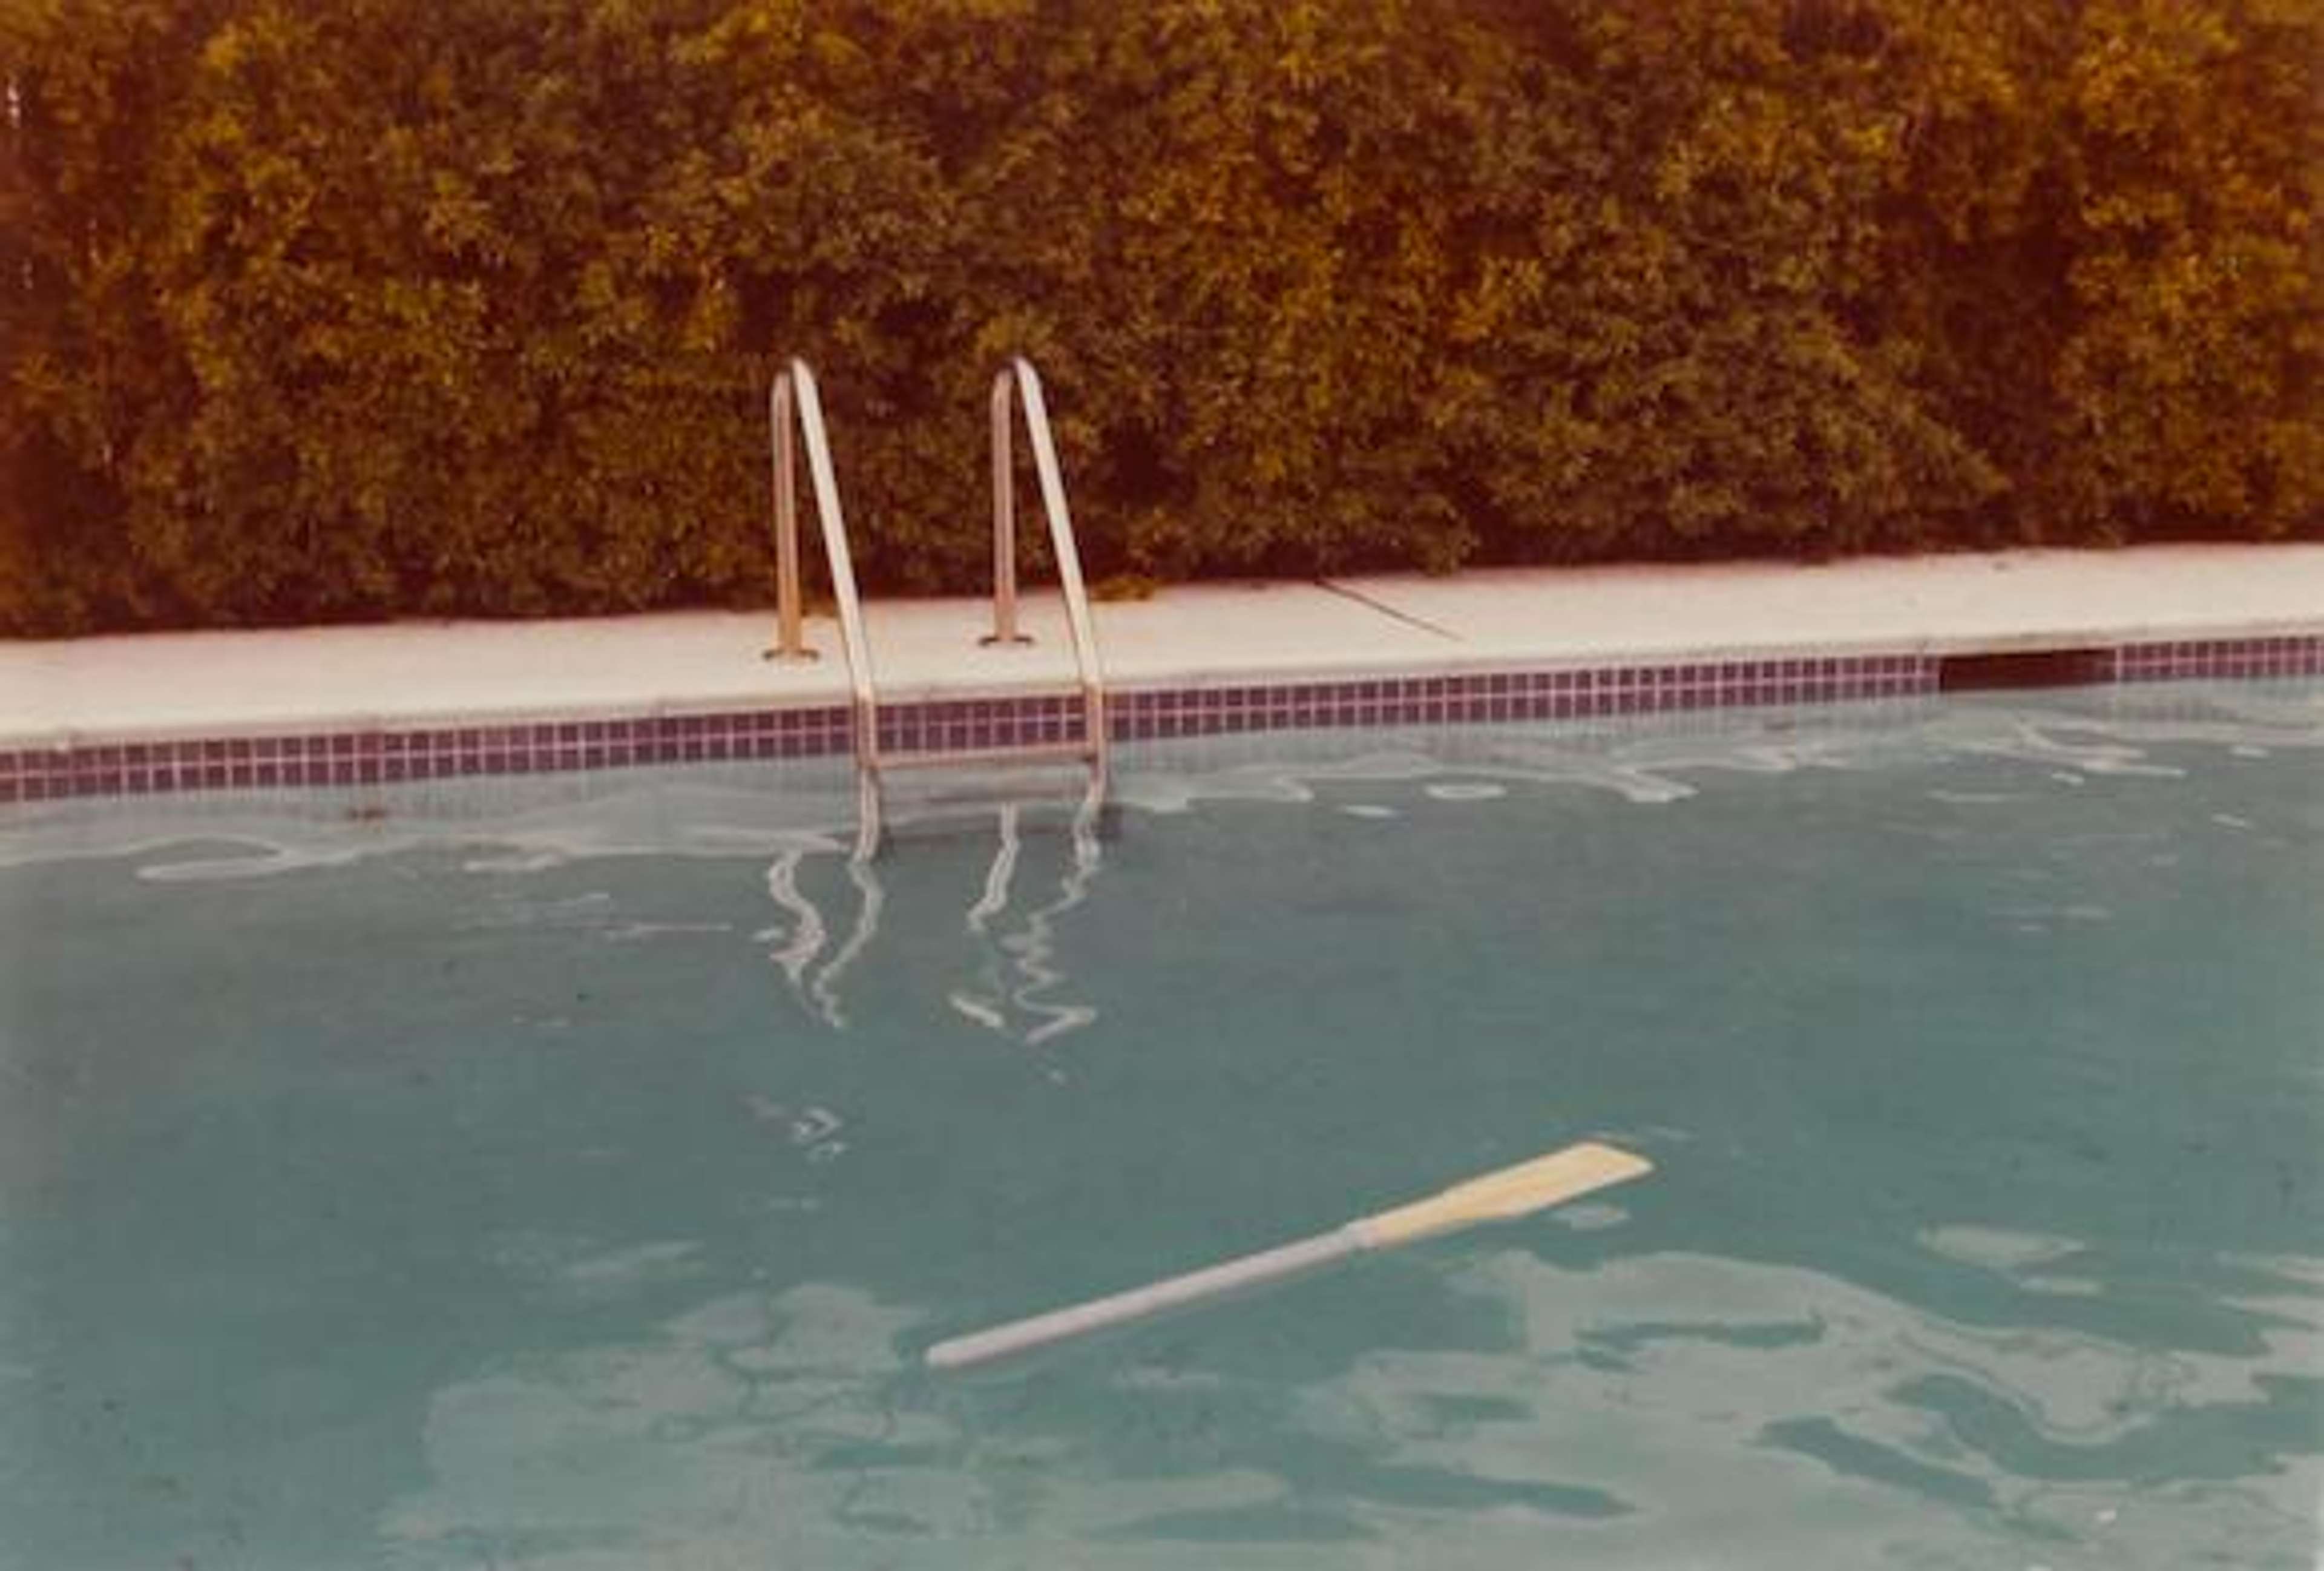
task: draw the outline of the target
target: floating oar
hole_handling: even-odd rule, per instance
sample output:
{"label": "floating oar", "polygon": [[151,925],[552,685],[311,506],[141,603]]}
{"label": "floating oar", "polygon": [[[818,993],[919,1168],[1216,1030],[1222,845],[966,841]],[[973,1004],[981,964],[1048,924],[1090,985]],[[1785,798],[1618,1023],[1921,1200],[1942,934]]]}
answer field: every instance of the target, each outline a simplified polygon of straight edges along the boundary
{"label": "floating oar", "polygon": [[932,1368],[957,1368],[1018,1353],[1322,1266],[1360,1252],[1390,1248],[1490,1221],[1517,1218],[1646,1173],[1653,1164],[1639,1156],[1599,1142],[1584,1142],[1458,1184],[1431,1197],[1353,1221],[1329,1232],[1101,1298],[936,1344],[925,1354]]}

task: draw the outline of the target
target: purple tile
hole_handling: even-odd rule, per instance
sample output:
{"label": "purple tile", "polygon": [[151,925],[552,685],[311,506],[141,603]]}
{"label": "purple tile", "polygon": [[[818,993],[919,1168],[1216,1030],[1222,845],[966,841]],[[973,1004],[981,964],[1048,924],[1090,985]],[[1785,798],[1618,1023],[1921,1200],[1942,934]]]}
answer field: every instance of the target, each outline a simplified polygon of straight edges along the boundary
{"label": "purple tile", "polygon": [[[678,761],[814,756],[849,752],[856,725],[851,706],[747,709],[705,715],[556,720],[527,725],[98,744],[78,750],[0,752],[0,776],[16,801],[69,794],[380,781],[444,774],[570,771]],[[1887,652],[1513,670],[1186,688],[1146,688],[1111,696],[1111,731],[1125,740],[1323,726],[1435,725],[1649,713],[1680,708],[1923,696],[1935,688],[1939,662],[1923,654]],[[876,725],[881,744],[890,749],[1009,746],[1079,737],[1088,720],[1080,693],[1053,692],[1011,698],[924,701],[882,708]],[[2115,681],[2324,672],[2324,638],[2276,636],[2126,646],[2104,654],[2098,669]]]}

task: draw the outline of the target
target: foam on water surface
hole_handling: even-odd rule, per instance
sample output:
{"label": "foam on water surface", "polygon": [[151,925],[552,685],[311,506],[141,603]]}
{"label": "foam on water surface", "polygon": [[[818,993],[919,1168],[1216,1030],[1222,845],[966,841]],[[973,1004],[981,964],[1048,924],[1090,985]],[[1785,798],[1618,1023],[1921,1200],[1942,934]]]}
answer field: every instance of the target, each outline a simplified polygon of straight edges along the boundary
{"label": "foam on water surface", "polygon": [[[1988,700],[1686,713],[1595,722],[1361,733],[1256,734],[1127,747],[1112,799],[1121,809],[1162,814],[1231,802],[1309,803],[1319,791],[1353,784],[1414,783],[1433,801],[1496,801],[1514,786],[1597,788],[1643,806],[1684,800],[1720,772],[1783,774],[1808,769],[1879,770],[1980,759],[2070,766],[2022,773],[2011,791],[1932,785],[1930,799],[1958,805],[2006,804],[2030,785],[2079,785],[2089,776],[2172,776],[2184,766],[2156,758],[2156,751],[2194,746],[2251,760],[2324,750],[2324,705],[2309,682],[2097,688],[2083,709]],[[165,881],[268,876],[450,843],[479,846],[469,864],[478,872],[534,873],[586,856],[825,855],[844,852],[853,838],[853,794],[843,763],[824,760],[803,765],[721,765],[270,793],[217,792],[152,799],[19,805],[0,819],[0,867],[61,857],[152,854],[141,875]],[[920,802],[936,818],[979,817],[979,800],[936,794]],[[1391,802],[1350,802],[1339,809],[1357,817],[1394,815]],[[890,818],[908,832],[915,805],[907,799]],[[233,855],[196,855],[203,846],[238,847]]]}

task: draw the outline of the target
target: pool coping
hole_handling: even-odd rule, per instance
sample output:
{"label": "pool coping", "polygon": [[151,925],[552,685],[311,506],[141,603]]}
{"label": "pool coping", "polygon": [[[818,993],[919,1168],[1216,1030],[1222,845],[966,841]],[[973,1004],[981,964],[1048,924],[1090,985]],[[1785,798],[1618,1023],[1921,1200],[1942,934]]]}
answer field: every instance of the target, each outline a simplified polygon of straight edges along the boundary
{"label": "pool coping", "polygon": [[[1150,601],[1097,607],[1111,693],[1111,736],[1122,743],[1250,730],[1556,720],[1704,708],[1912,698],[1973,679],[2111,681],[2324,675],[2324,544],[1950,554],[1803,566],[1760,563],[1484,572],[1169,588]],[[0,643],[0,803],[207,790],[388,784],[401,781],[845,753],[852,744],[846,683],[835,658],[803,666],[763,663],[764,614],[709,612],[530,624],[433,624]],[[978,650],[982,602],[877,601],[870,606],[883,750],[1008,747],[1069,739],[1081,719],[1053,595],[1028,606],[1032,650]],[[824,649],[836,644],[828,621],[810,630]]]}

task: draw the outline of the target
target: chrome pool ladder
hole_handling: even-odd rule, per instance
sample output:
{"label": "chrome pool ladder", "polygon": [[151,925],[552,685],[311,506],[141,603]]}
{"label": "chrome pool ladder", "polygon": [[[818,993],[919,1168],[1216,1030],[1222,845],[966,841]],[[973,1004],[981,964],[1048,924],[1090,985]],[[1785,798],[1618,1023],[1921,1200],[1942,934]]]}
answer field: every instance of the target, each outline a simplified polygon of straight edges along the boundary
{"label": "chrome pool ladder", "polygon": [[1041,381],[1030,362],[1017,356],[995,376],[991,397],[993,504],[993,631],[982,642],[1007,646],[1031,642],[1018,627],[1012,393],[1022,412],[1064,597],[1083,710],[1081,735],[1058,741],[888,753],[881,745],[876,687],[817,384],[807,364],[794,357],[776,375],[770,394],[779,600],[776,642],[767,659],[816,659],[805,638],[798,538],[798,483],[794,430],[804,443],[841,631],[841,645],[849,679],[852,746],[857,778],[859,859],[874,854],[881,836],[881,775],[886,769],[1017,762],[1052,758],[1081,760],[1090,770],[1084,809],[1093,812],[1103,800],[1110,769],[1105,681]]}

